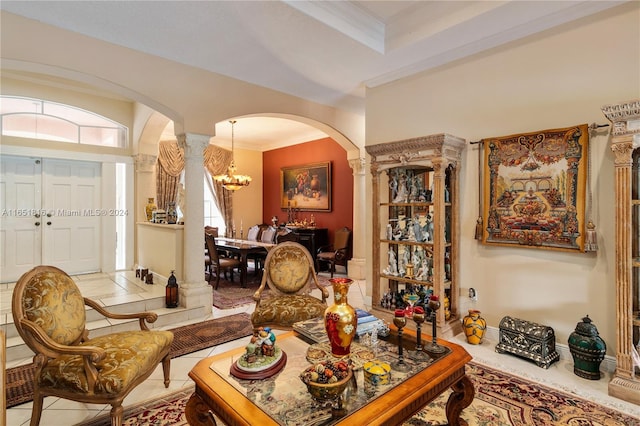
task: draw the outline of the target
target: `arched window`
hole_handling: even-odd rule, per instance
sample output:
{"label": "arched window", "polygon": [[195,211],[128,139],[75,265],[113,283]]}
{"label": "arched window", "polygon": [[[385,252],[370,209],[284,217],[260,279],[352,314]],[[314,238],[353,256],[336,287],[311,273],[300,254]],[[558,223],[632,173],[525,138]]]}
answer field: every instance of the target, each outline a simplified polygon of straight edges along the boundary
{"label": "arched window", "polygon": [[114,121],[91,112],[74,107],[44,100],[10,96],[0,96],[0,127],[2,136],[11,136],[108,147],[126,148],[128,139],[128,129]]}

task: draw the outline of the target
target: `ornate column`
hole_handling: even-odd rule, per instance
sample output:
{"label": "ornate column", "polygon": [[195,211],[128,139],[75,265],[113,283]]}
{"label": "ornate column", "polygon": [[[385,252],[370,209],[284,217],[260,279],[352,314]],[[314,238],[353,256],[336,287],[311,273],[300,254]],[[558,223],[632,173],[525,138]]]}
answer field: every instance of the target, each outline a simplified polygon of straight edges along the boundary
{"label": "ornate column", "polygon": [[365,205],[366,201],[365,158],[349,159],[349,164],[352,169],[354,178],[353,209],[353,213],[352,258],[348,263],[349,277],[353,279],[365,279],[366,273],[366,252],[365,254],[366,243],[365,239],[366,235],[366,210]]}
{"label": "ornate column", "polygon": [[615,156],[615,237],[616,247],[615,254],[616,321],[617,325],[616,338],[616,368],[613,379],[609,383],[608,394],[640,405],[640,378],[636,373],[638,366],[634,359],[637,354],[636,346],[639,332],[640,322],[637,318],[639,285],[637,281],[640,268],[640,264],[632,247],[638,231],[638,219],[634,217],[633,210],[640,203],[638,194],[634,194],[633,180],[638,178],[632,173],[633,161],[633,153],[640,145],[640,99],[602,107],[603,114],[614,124],[611,135],[611,148]]}
{"label": "ornate column", "polygon": [[204,154],[204,150],[209,145],[210,135],[188,134],[178,135],[178,144],[184,150],[185,164],[184,180],[185,186],[184,241],[184,282],[180,284],[180,305],[188,308],[203,306],[212,308],[212,287],[206,283],[204,273],[204,221],[203,217],[204,205]]}

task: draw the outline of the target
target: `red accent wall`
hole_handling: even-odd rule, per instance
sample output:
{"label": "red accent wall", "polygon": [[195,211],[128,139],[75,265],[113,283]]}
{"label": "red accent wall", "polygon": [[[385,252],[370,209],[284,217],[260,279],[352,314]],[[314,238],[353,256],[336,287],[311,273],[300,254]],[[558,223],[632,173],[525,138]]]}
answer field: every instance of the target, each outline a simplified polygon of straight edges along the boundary
{"label": "red accent wall", "polygon": [[280,168],[320,162],[330,161],[332,170],[332,208],[331,212],[309,211],[300,211],[299,217],[309,220],[313,212],[318,228],[328,228],[330,242],[332,243],[335,230],[346,226],[353,230],[353,175],[347,159],[346,151],[336,142],[331,137],[318,140],[263,152],[263,222],[270,224],[272,216],[277,215],[281,224],[287,221],[287,210],[280,207]]}

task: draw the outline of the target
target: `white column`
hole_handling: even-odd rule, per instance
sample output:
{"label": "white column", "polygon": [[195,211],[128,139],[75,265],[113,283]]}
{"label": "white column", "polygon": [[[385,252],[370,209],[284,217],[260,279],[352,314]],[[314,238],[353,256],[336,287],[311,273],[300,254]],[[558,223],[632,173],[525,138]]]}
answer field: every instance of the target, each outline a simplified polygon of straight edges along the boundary
{"label": "white column", "polygon": [[180,284],[180,305],[189,308],[203,306],[208,307],[205,312],[209,313],[212,306],[212,287],[205,281],[204,268],[204,169],[204,150],[209,144],[210,136],[190,133],[177,136],[180,147],[184,149],[185,163],[184,181],[185,185],[184,240],[184,282]]}
{"label": "white column", "polygon": [[349,160],[349,164],[353,171],[354,181],[353,206],[352,258],[348,263],[348,267],[349,277],[353,279],[365,279],[366,273],[366,252],[366,223],[365,216],[366,212],[365,205],[366,201],[365,158],[357,158]]}

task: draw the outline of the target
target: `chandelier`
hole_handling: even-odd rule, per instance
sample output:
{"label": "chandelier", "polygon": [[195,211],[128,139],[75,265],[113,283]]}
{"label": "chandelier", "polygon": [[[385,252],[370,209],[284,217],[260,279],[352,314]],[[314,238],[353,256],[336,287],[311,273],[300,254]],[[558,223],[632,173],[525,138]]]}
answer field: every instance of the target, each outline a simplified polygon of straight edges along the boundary
{"label": "chandelier", "polygon": [[235,191],[241,189],[249,185],[252,179],[250,176],[246,175],[237,174],[237,168],[234,159],[234,126],[236,122],[235,120],[230,120],[232,128],[231,127],[232,156],[231,161],[227,170],[227,173],[223,175],[217,175],[213,177],[215,181],[221,184],[226,190]]}

